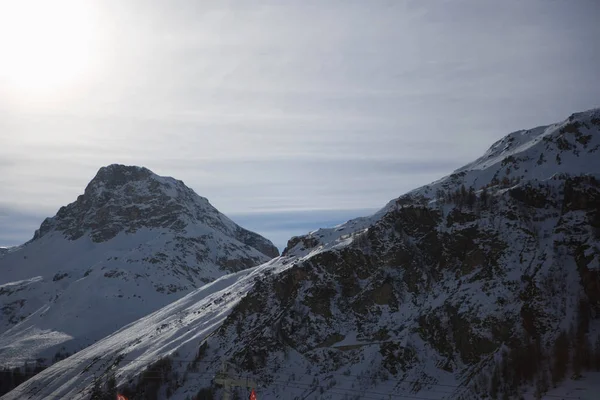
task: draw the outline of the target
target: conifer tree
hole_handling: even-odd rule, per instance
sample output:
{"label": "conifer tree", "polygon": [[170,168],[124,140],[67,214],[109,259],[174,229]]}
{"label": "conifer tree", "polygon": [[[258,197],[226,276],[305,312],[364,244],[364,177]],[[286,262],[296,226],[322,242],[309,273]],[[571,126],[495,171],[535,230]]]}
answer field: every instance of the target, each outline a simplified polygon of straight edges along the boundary
{"label": "conifer tree", "polygon": [[95,377],[94,382],[90,396],[90,400],[104,400],[104,393],[102,389],[102,385],[100,379]]}
{"label": "conifer tree", "polygon": [[114,373],[111,373],[108,377],[105,386],[104,399],[107,400],[115,400],[117,395],[117,386],[116,379]]}
{"label": "conifer tree", "polygon": [[554,347],[554,359],[552,371],[552,383],[555,385],[564,379],[566,375],[569,359],[569,343],[567,334],[565,331],[561,331],[555,342]]}

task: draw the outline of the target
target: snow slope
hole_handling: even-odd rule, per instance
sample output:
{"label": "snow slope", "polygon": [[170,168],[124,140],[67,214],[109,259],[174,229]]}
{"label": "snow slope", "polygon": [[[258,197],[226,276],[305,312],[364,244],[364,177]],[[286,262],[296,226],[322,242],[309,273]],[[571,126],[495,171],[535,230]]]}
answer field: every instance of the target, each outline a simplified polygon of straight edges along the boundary
{"label": "snow slope", "polygon": [[144,168],[113,165],[101,169],[77,201],[60,209],[55,217],[46,219],[31,241],[4,253],[0,261],[0,359],[3,365],[21,365],[25,361],[42,357],[50,360],[58,351],[72,353],[115,331],[125,325],[179,298],[218,277],[263,263],[279,253],[271,242],[238,226],[181,182],[171,178],[161,177]]}
{"label": "snow slope", "polygon": [[585,370],[581,379],[571,380],[572,360],[580,342],[568,342],[568,373],[553,389],[546,380],[555,372],[553,362],[560,332],[573,329],[573,337],[594,344],[600,331],[600,260],[600,110],[590,110],[548,127],[516,132],[493,145],[484,156],[442,179],[395,199],[374,215],[291,239],[282,256],[252,270],[230,275],[126,327],[76,355],[57,363],[2,398],[88,398],[93,377],[115,373],[120,387],[126,386],[161,357],[171,357],[172,369],[157,395],[161,398],[187,399],[209,386],[224,360],[232,364],[228,372],[257,381],[259,397],[271,399],[481,399],[490,393],[496,376],[496,391],[511,398],[534,398],[535,388],[541,388],[542,398],[597,399],[596,374]]}
{"label": "snow slope", "polygon": [[[47,378],[53,382],[50,388],[45,382],[38,386],[31,380],[32,386],[27,389],[40,398],[52,397],[73,398],[86,397],[78,393],[81,388],[91,384],[94,374],[105,369],[119,359],[117,363],[124,374],[137,371],[165,354],[172,354],[185,348],[195,349],[199,341],[203,340],[217,328],[254,283],[269,274],[278,273],[286,269],[291,265],[283,259],[277,259],[260,266],[222,277],[196,290],[179,300],[115,332],[97,343],[58,363],[47,371]],[[19,389],[6,396],[19,398]]]}

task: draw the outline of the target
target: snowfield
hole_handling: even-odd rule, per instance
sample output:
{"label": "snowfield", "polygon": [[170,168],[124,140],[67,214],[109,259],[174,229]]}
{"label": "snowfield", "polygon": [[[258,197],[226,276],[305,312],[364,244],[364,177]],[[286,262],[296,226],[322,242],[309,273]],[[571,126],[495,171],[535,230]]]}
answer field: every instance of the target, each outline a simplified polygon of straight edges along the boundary
{"label": "snowfield", "polygon": [[161,357],[181,353],[188,349],[193,353],[198,343],[212,333],[223,321],[232,309],[253,285],[256,280],[261,279],[267,274],[278,273],[292,266],[284,257],[267,263],[259,267],[224,276],[151,314],[122,328],[93,345],[44,371],[44,379],[31,387],[15,390],[2,398],[21,398],[23,390],[36,398],[86,398],[87,393],[81,393],[81,388],[92,384],[94,376],[121,358],[117,363],[125,376],[129,373],[135,373]]}

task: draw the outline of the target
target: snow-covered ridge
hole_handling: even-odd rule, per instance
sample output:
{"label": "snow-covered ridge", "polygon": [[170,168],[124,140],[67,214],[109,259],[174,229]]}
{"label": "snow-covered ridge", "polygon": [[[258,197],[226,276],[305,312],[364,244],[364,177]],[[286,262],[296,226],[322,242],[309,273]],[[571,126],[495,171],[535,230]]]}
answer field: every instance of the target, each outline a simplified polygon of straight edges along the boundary
{"label": "snow-covered ridge", "polygon": [[558,174],[574,175],[589,174],[600,174],[600,107],[583,112],[574,113],[565,120],[554,124],[513,132],[492,145],[483,156],[448,175],[430,184],[413,190],[391,201],[372,216],[354,219],[333,228],[320,229],[304,236],[291,239],[283,253],[289,253],[293,248],[301,252],[339,240],[350,233],[365,229],[387,213],[407,203],[417,200],[425,204],[435,200],[442,190],[446,192],[457,190],[464,185],[467,189],[472,186],[476,192],[485,187],[491,190],[495,188],[507,188],[522,182],[547,180]]}
{"label": "snow-covered ridge", "polygon": [[491,146],[483,156],[455,171],[450,175],[430,184],[407,193],[413,196],[434,199],[438,189],[449,189],[462,185],[479,190],[485,187],[508,187],[520,182],[547,180],[558,174],[578,175],[600,172],[600,108],[573,114],[562,122],[511,133]]}

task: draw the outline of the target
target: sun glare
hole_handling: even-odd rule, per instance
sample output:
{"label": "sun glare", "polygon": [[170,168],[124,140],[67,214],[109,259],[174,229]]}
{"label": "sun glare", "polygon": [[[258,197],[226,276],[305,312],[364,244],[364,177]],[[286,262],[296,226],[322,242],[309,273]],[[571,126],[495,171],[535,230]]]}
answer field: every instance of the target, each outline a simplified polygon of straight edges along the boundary
{"label": "sun glare", "polygon": [[93,65],[95,26],[94,10],[89,1],[81,0],[0,0],[0,82],[2,87],[19,97],[32,98],[49,95],[53,96],[71,90],[84,80],[91,71]]}

